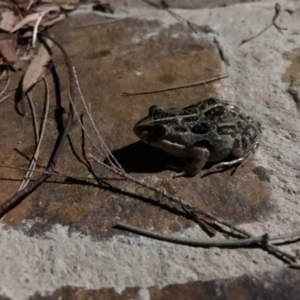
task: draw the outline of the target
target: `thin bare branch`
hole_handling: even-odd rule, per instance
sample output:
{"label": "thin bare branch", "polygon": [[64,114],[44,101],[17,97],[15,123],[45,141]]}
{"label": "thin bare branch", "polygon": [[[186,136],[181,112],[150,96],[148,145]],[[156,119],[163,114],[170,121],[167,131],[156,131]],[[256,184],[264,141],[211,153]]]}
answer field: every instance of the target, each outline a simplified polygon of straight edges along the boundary
{"label": "thin bare branch", "polygon": [[158,4],[157,3],[146,0],[142,0],[146,3],[151,6],[156,8],[157,9],[161,9],[166,11],[173,17],[177,20],[177,21],[186,23],[191,30],[195,33],[197,34],[198,33],[197,28],[198,30],[198,25],[191,22],[183,18],[183,17],[171,10],[167,2],[163,0]]}
{"label": "thin bare branch", "polygon": [[226,248],[230,248],[247,247],[251,245],[256,245],[266,249],[278,255],[289,263],[291,267],[300,268],[300,261],[299,257],[291,255],[272,245],[268,244],[271,241],[277,241],[281,239],[291,238],[295,238],[299,239],[300,230],[290,234],[286,234],[272,238],[267,233],[259,237],[252,237],[244,238],[240,240],[216,240],[212,241],[202,240],[196,240],[184,238],[170,236],[151,231],[145,230],[135,226],[129,225],[123,223],[117,222],[115,227],[129,231],[138,234],[152,238],[172,243],[190,246],[195,247],[203,247],[207,248],[212,247]]}
{"label": "thin bare branch", "polygon": [[[73,101],[70,96],[70,101],[73,107],[73,110],[76,117],[82,129],[86,135],[90,142],[91,142],[95,149],[97,149],[102,157],[105,157],[105,154],[102,152],[101,151],[94,142],[87,131],[82,123],[82,122],[78,114],[77,110]],[[74,77],[76,86],[80,95],[81,99],[83,99],[82,93],[79,85],[77,76],[74,66],[72,70]]]}
{"label": "thin bare branch", "polygon": [[300,231],[296,231],[288,234],[282,234],[272,238],[269,234],[265,234],[261,236],[245,238],[238,240],[203,240],[195,240],[184,238],[170,236],[147,230],[134,226],[122,223],[123,222],[117,222],[115,227],[131,232],[139,234],[153,238],[173,243],[192,246],[197,247],[238,247],[247,246],[255,244],[266,243],[279,243],[279,241],[286,240],[290,241],[293,240],[298,240],[300,237]]}
{"label": "thin bare branch", "polygon": [[27,96],[28,100],[31,111],[32,112],[33,124],[34,129],[35,137],[36,144],[38,144],[39,140],[39,136],[37,120],[34,104],[31,97],[29,92],[28,91]]}
{"label": "thin bare branch", "polygon": [[198,25],[195,24],[185,19],[181,16],[168,8],[165,10],[178,21],[181,22],[181,21],[187,24],[187,25],[194,33],[198,34],[197,27],[198,29]]}
{"label": "thin bare branch", "polygon": [[88,108],[84,99],[78,80],[76,72],[74,66],[73,68],[73,73],[75,80],[76,86],[80,95],[80,97],[86,112],[88,116],[88,118],[91,124],[98,139],[99,144],[102,148],[103,152],[93,143],[91,139],[83,125],[73,104],[73,107],[75,114],[81,126],[81,127],[87,135],[87,136],[92,143],[95,148],[105,159],[106,156],[111,165],[125,173],[125,172],[122,167],[119,163],[105,144],[101,136],[93,119],[90,107]]}
{"label": "thin bare branch", "polygon": [[279,15],[281,10],[281,6],[277,3],[275,5],[275,13],[270,24],[268,25],[260,31],[254,35],[241,41],[239,45],[241,45],[250,41],[254,39],[259,36],[266,31],[271,27],[273,26],[282,34],[283,34],[282,30],[287,30],[287,28],[283,28],[279,27],[276,23],[276,21]]}
{"label": "thin bare branch", "polygon": [[218,80],[223,79],[228,77],[228,74],[224,75],[222,75],[205,80],[189,84],[171,87],[163,89],[146,91],[132,92],[125,92],[121,95],[123,96],[127,96],[140,95],[158,93],[167,91],[171,91],[180,89],[193,87],[201,85],[205,85],[205,84],[213,82]]}
{"label": "thin bare branch", "polygon": [[[59,173],[55,171],[51,172],[52,173],[45,171],[34,170],[31,172],[39,174],[49,173],[49,175],[57,177],[66,178],[77,179],[82,180],[86,180],[95,182],[95,179],[90,177],[84,177],[71,175],[67,174]],[[19,167],[15,166],[11,166],[0,164],[0,167],[11,169],[19,170],[24,171],[28,171],[28,168]],[[125,180],[113,177],[111,178],[105,178],[105,180],[115,180],[113,181],[120,180]]]}
{"label": "thin bare branch", "polygon": [[281,234],[276,237],[274,237],[270,240],[277,244],[278,243],[284,243],[296,241],[300,239],[300,230],[292,232],[291,233]]}
{"label": "thin bare branch", "polygon": [[159,233],[142,229],[141,228],[119,222],[117,222],[115,226],[117,228],[124,229],[124,230],[138,234],[152,238],[172,243],[190,246],[195,247],[210,247],[229,248],[233,248],[243,247],[256,244],[268,242],[269,239],[267,234],[261,235],[263,236],[257,237],[246,238],[239,240],[197,240],[172,236]]}
{"label": "thin bare branch", "polygon": [[3,90],[2,90],[0,94],[0,99],[2,96],[6,91],[9,85],[10,81],[10,77],[9,68],[8,70],[7,81],[5,86]]}
{"label": "thin bare branch", "polygon": [[0,100],[0,104],[4,102],[6,100],[12,95],[9,94],[5,96],[1,99]]}
{"label": "thin bare branch", "polygon": [[48,84],[44,76],[43,80],[45,84],[46,94],[45,108],[42,120],[40,135],[38,137],[38,141],[33,158],[32,159],[29,166],[29,169],[24,178],[24,179],[19,188],[19,191],[25,188],[28,184],[33,173],[31,172],[35,169],[37,161],[39,155],[39,151],[43,138],[47,121],[48,116],[50,99]]}
{"label": "thin bare branch", "polygon": [[98,140],[102,148],[105,152],[107,158],[110,164],[122,172],[126,173],[125,172],[123,168],[106,145],[98,131],[91,112],[90,105],[88,113],[89,119],[93,127],[98,138]]}
{"label": "thin bare branch", "polygon": [[[101,25],[115,22],[123,21],[129,19],[133,18],[136,16],[130,16],[126,17],[117,19],[112,19],[105,21],[97,22],[88,24],[80,25],[73,26],[73,29],[77,29],[89,27]],[[141,15],[138,15],[135,17],[141,17]]]}

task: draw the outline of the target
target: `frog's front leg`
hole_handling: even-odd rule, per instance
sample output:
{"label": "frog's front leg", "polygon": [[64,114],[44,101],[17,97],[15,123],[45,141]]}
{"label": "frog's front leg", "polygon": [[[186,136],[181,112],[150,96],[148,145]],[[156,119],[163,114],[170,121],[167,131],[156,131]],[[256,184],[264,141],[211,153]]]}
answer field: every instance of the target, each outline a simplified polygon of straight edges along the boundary
{"label": "frog's front leg", "polygon": [[200,172],[207,161],[210,155],[209,149],[198,147],[197,148],[193,148],[189,150],[188,156],[193,158],[193,160],[185,169],[185,170],[175,175],[174,177],[188,176],[191,177],[196,175]]}

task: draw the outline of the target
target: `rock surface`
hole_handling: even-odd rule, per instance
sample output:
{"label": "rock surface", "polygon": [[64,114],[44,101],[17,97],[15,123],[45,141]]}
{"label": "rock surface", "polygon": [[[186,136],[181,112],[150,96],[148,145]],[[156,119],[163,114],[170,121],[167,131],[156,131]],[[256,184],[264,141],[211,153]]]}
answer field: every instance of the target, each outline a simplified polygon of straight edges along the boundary
{"label": "rock surface", "polygon": [[[296,230],[300,225],[299,186],[300,170],[298,136],[299,121],[300,23],[300,4],[293,0],[283,7],[277,24],[288,29],[282,35],[273,27],[254,40],[239,46],[243,39],[256,33],[269,23],[274,14],[274,0],[221,7],[198,9],[175,9],[176,14],[198,26],[191,28],[165,11],[146,6],[137,7],[132,4],[126,7],[118,7],[116,15],[132,17],[91,27],[79,27],[106,20],[94,13],[77,13],[52,29],[52,33],[68,52],[75,67],[84,98],[91,104],[94,120],[106,144],[127,172],[136,178],[159,188],[256,235],[268,232],[271,236]],[[5,299],[122,299],[217,298],[255,299],[258,295],[262,298],[291,299],[300,293],[299,271],[287,269],[282,261],[259,249],[243,249],[193,248],[165,243],[131,234],[112,228],[116,222],[120,221],[171,235],[202,239],[210,239],[205,232],[174,205],[168,205],[160,196],[122,180],[102,166],[94,162],[93,169],[101,181],[100,187],[83,181],[92,177],[84,163],[82,145],[86,153],[97,154],[90,142],[82,136],[80,125],[76,120],[70,133],[70,137],[56,168],[57,172],[82,178],[77,180],[53,177],[1,220],[0,242],[0,262],[2,273],[0,280],[0,294]],[[263,129],[261,146],[253,158],[232,175],[231,170],[202,177],[172,178],[175,172],[168,170],[168,165],[181,161],[139,142],[132,131],[134,124],[147,114],[148,108],[154,104],[164,107],[183,107],[212,96],[218,97],[239,106],[261,122]],[[35,146],[30,112],[24,117],[17,116],[12,100],[1,105],[0,163],[26,168]],[[59,124],[63,125],[66,115],[57,106],[52,76],[47,77],[52,84],[49,122],[38,165],[45,166],[54,146]],[[202,81],[226,73],[230,77],[205,85],[153,94],[123,97],[122,92],[160,89]],[[19,181],[3,180],[22,178],[24,171],[0,168],[2,202],[18,188]],[[54,49],[54,60],[60,83],[62,107],[68,109],[68,79],[62,57],[58,50]],[[42,111],[43,84],[32,90],[38,113]],[[296,254],[297,244],[290,244],[281,248],[292,254]],[[78,111],[82,113],[82,106],[77,103]],[[88,126],[86,116],[83,122]]]}

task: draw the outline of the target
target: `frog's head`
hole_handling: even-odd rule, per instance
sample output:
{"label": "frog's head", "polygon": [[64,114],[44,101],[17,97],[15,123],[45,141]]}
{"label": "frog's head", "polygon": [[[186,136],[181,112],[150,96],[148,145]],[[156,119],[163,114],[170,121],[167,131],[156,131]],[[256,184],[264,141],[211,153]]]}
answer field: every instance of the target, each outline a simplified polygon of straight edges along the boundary
{"label": "frog's head", "polygon": [[163,139],[167,133],[167,129],[169,121],[166,120],[166,118],[174,117],[175,115],[164,111],[163,109],[156,105],[154,105],[149,108],[148,116],[140,120],[134,127],[134,133],[143,141],[149,144],[154,144],[158,141]]}

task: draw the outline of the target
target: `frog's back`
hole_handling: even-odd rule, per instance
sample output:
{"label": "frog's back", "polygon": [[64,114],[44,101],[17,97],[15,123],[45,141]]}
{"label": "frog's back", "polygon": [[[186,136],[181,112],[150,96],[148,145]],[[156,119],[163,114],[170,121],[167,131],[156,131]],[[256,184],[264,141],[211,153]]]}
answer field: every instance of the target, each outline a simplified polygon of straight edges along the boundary
{"label": "frog's back", "polygon": [[149,115],[134,126],[137,136],[141,130],[147,131],[147,136],[142,139],[150,144],[159,147],[172,154],[179,156],[188,157],[191,149],[199,147],[208,149],[210,153],[208,161],[219,161],[231,154],[241,158],[250,152],[254,152],[258,145],[261,133],[260,124],[254,121],[243,113],[236,107],[215,98],[211,98],[181,109],[169,109],[164,111],[160,107],[154,106],[149,109]]}

